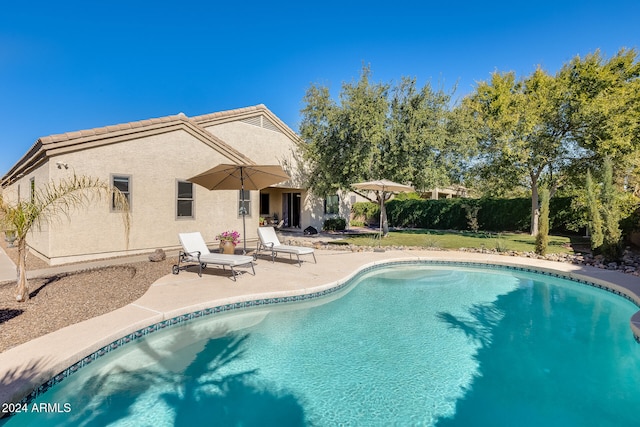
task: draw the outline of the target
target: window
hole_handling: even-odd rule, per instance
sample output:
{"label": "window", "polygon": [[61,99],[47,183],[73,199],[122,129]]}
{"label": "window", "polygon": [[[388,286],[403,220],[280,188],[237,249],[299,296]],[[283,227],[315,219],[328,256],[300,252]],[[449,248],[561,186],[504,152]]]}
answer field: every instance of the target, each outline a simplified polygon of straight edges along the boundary
{"label": "window", "polygon": [[194,202],[193,185],[191,182],[181,181],[177,181],[177,203],[176,214],[177,218],[194,218]]}
{"label": "window", "polygon": [[[111,179],[113,187],[117,189],[123,194],[129,205],[129,209],[131,210],[132,203],[131,196],[131,177],[124,175],[112,175]],[[115,194],[112,198],[111,209],[114,211],[118,211],[122,210],[121,206],[117,206],[116,201]]]}
{"label": "window", "polygon": [[251,217],[251,192],[248,190],[244,190],[244,197],[243,194],[243,190],[240,190],[238,194],[239,194],[238,215],[242,216],[244,211],[244,215]]}
{"label": "window", "polygon": [[268,193],[261,193],[260,196],[260,215],[263,216],[269,216],[270,214],[270,198]]}
{"label": "window", "polygon": [[324,211],[325,214],[338,214],[339,212],[339,199],[338,195],[330,195],[325,198]]}
{"label": "window", "polygon": [[35,191],[35,178],[31,178],[30,181],[30,202],[34,203]]}

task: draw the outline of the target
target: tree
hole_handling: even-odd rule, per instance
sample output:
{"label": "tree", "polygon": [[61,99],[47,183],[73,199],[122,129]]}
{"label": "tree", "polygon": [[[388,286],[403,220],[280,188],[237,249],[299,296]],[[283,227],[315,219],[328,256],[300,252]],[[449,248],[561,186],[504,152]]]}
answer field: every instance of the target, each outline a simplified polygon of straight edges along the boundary
{"label": "tree", "polygon": [[71,211],[76,208],[89,205],[95,197],[103,195],[112,196],[115,205],[122,207],[126,235],[128,241],[129,223],[128,203],[124,195],[106,183],[98,179],[87,177],[79,177],[74,174],[71,178],[61,180],[59,183],[50,183],[40,190],[35,190],[30,200],[19,200],[14,203],[9,203],[0,193],[0,225],[4,229],[15,233],[18,252],[18,259],[16,301],[23,302],[29,300],[29,289],[26,277],[27,237],[28,233],[34,229],[39,229],[44,222],[48,222],[62,215],[69,216]]}
{"label": "tree", "polygon": [[605,61],[598,52],[582,58],[576,57],[553,76],[539,69],[523,79],[517,81],[513,73],[493,73],[490,82],[481,82],[473,93],[461,105],[473,113],[481,127],[479,135],[480,155],[477,160],[476,174],[494,196],[519,187],[531,193],[531,234],[537,234],[539,198],[538,188],[542,183],[549,188],[551,198],[560,186],[582,182],[587,169],[601,163],[606,156],[611,157],[619,174],[625,174],[628,182],[637,183],[637,159],[640,154],[640,67],[635,50],[621,50],[617,55]]}
{"label": "tree", "polygon": [[538,189],[542,181],[546,181],[552,194],[559,185],[560,171],[565,165],[569,155],[570,148],[564,142],[568,130],[559,125],[557,117],[562,97],[562,91],[553,78],[541,69],[537,69],[533,74],[522,80],[517,80],[514,73],[493,73],[490,82],[481,82],[474,93],[463,102],[464,107],[472,111],[483,129],[479,135],[480,155],[477,163],[476,172],[492,195],[501,194],[518,186],[531,190],[531,234],[536,235],[538,231],[539,215],[539,198]]}
{"label": "tree", "polygon": [[302,120],[299,132],[304,142],[301,146],[308,169],[307,175],[309,187],[315,195],[325,196],[339,189],[349,188],[352,183],[364,178],[375,177],[379,172],[380,151],[388,107],[387,96],[388,86],[369,82],[370,72],[368,68],[364,68],[361,78],[356,84],[343,84],[339,106],[331,99],[328,88],[312,85],[307,91],[303,100],[306,105],[302,111]]}
{"label": "tree", "polygon": [[619,226],[621,217],[621,205],[623,201],[613,182],[613,171],[611,159],[605,158],[602,170],[602,182],[598,192],[598,185],[593,182],[590,171],[587,172],[587,199],[589,207],[589,214],[590,226],[592,234],[591,239],[591,244],[592,250],[599,252],[608,260],[615,260],[619,259],[622,253],[622,233]]}
{"label": "tree", "polygon": [[589,161],[591,167],[602,164],[607,156],[618,167],[636,158],[640,147],[640,66],[635,50],[622,49],[614,56],[608,60],[603,59],[599,51],[588,55],[584,58],[576,57],[562,68],[557,75],[557,79],[565,89],[565,102],[563,106],[567,123],[564,125],[571,129],[571,136],[582,148],[586,149],[589,156],[583,160]]}
{"label": "tree", "polygon": [[569,172],[575,182],[582,182],[587,169],[598,170],[607,157],[612,161],[614,174],[613,179],[617,186],[624,186],[632,193],[640,194],[637,190],[640,186],[640,92],[640,64],[635,50],[621,49],[616,55],[606,61],[597,51],[582,58],[576,57],[562,68],[557,76],[557,80],[562,80],[567,100],[564,107],[567,126],[571,128],[571,139],[584,150],[580,162],[574,162]]}
{"label": "tree", "polygon": [[549,189],[543,188],[540,192],[540,212],[538,232],[536,236],[535,249],[536,254],[541,255],[545,255],[548,249],[549,235],[549,230],[550,226],[549,224],[550,204]]}
{"label": "tree", "polygon": [[[418,90],[415,79],[403,78],[397,86],[370,82],[371,70],[365,66],[358,82],[343,84],[339,97],[339,104],[331,99],[328,88],[313,85],[306,91],[300,131],[303,142],[302,149],[310,191],[319,196],[325,196],[339,189],[354,191],[350,184],[383,178],[402,183],[410,183],[417,189],[424,189],[436,185],[446,185],[460,163],[454,160],[462,156],[462,150],[456,152],[454,148],[459,146],[456,139],[451,136],[449,114],[450,95],[441,90],[434,91],[429,84]],[[365,193],[358,193],[378,205],[392,197],[390,193],[376,192],[374,199]],[[386,225],[386,212],[382,211],[380,220]]]}
{"label": "tree", "polygon": [[605,257],[610,260],[616,260],[620,258],[622,251],[621,242],[622,234],[619,225],[621,217],[618,196],[618,192],[613,183],[613,173],[612,162],[610,158],[606,158],[603,167],[603,179],[601,201],[604,237],[602,247],[602,252]]}
{"label": "tree", "polygon": [[601,247],[604,239],[603,234],[603,225],[599,205],[600,202],[597,193],[597,187],[592,178],[591,171],[588,169],[586,177],[586,194],[589,222],[588,227],[590,238],[591,249],[595,250]]}

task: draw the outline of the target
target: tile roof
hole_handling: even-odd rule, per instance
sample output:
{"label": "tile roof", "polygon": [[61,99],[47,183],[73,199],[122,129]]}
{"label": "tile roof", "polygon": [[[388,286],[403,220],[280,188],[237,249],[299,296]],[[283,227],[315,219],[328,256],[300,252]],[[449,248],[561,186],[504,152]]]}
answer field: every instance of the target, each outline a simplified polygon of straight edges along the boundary
{"label": "tile roof", "polygon": [[290,138],[295,141],[299,141],[299,136],[266,107],[263,103],[258,105],[231,110],[229,110],[191,117],[191,119],[203,127],[210,126],[227,122],[242,120],[251,117],[262,115],[266,116],[281,132]]}
{"label": "tile roof", "polygon": [[213,113],[189,118],[183,113],[158,118],[154,118],[120,124],[41,137],[0,181],[1,186],[7,185],[24,173],[28,173],[38,166],[50,156],[72,151],[77,151],[97,146],[116,143],[136,138],[183,129],[237,163],[254,163],[252,160],[219,138],[204,129],[204,125],[209,125],[238,120],[255,115],[264,114],[272,121],[288,136],[294,140],[298,139],[297,135],[264,106],[260,105],[255,106]]}

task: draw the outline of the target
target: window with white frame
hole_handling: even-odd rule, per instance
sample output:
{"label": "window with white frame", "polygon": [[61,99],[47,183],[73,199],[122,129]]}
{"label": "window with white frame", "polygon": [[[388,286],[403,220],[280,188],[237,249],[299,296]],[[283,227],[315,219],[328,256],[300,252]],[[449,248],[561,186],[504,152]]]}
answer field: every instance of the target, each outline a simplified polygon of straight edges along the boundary
{"label": "window with white frame", "polygon": [[[131,191],[131,176],[125,175],[115,175],[115,174],[111,176],[111,182],[112,186],[120,191],[125,198],[129,206],[130,211],[132,206]],[[112,198],[111,207],[111,211],[121,211],[123,207],[119,205],[114,194]]]}
{"label": "window with white frame", "polygon": [[176,213],[177,218],[194,218],[194,200],[193,183],[185,181],[177,181],[177,190]]}
{"label": "window with white frame", "polygon": [[238,210],[238,215],[241,216],[244,214],[249,217],[251,216],[251,192],[247,190],[239,190],[238,197],[239,197]]}
{"label": "window with white frame", "polygon": [[330,195],[325,198],[324,209],[324,213],[327,214],[338,214],[339,212],[339,196],[337,195]]}

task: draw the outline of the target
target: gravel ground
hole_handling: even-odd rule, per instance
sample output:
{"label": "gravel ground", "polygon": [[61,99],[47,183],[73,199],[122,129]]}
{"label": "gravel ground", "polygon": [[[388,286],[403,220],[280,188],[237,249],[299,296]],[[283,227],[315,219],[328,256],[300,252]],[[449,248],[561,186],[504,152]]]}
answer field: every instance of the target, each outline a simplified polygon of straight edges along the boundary
{"label": "gravel ground", "polygon": [[[29,280],[30,301],[20,303],[15,301],[16,282],[0,283],[0,352],[64,327],[115,310],[136,300],[146,292],[151,284],[161,277],[171,272],[171,266],[176,263],[176,259],[171,257],[161,262],[145,261],[69,274],[63,274],[41,279]],[[28,270],[44,268],[48,265],[31,254],[26,261]],[[17,264],[17,250],[7,247],[3,240],[0,243],[7,254]]]}

